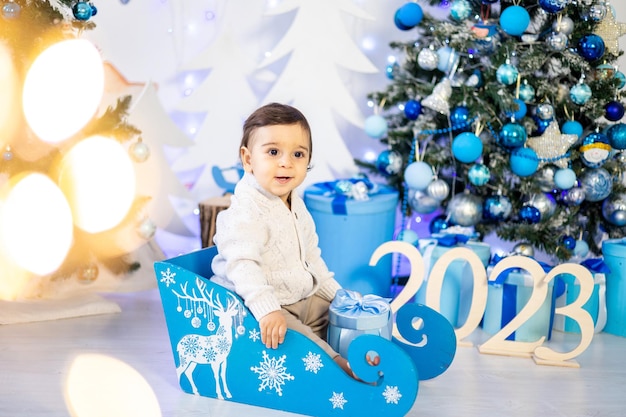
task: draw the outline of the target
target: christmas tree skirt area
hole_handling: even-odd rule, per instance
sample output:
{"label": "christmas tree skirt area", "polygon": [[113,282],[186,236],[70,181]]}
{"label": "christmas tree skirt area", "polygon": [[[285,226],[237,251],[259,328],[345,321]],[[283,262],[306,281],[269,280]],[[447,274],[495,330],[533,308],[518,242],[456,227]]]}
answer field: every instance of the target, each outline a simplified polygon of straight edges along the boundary
{"label": "christmas tree skirt area", "polygon": [[53,320],[102,314],[119,313],[121,309],[118,304],[99,295],[95,294],[82,294],[73,297],[60,299],[47,299],[16,301],[0,301],[0,325]]}

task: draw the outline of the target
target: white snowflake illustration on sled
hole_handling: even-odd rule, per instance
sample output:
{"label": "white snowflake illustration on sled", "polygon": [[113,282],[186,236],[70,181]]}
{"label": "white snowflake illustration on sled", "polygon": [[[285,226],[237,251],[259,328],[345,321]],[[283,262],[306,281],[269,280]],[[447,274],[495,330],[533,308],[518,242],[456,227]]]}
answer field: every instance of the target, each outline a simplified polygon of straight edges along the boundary
{"label": "white snowflake illustration on sled", "polygon": [[322,362],[320,354],[315,354],[309,351],[306,357],[302,359],[305,365],[305,370],[317,374],[320,369],[324,366]]}
{"label": "white snowflake illustration on sled", "polygon": [[283,365],[286,359],[286,355],[282,355],[278,360],[274,357],[270,358],[266,351],[263,349],[263,360],[258,367],[251,367],[251,371],[258,374],[258,378],[262,381],[259,387],[259,391],[266,389],[264,388],[274,389],[280,397],[282,395],[282,387],[287,381],[296,379],[292,375],[286,372],[287,368]]}

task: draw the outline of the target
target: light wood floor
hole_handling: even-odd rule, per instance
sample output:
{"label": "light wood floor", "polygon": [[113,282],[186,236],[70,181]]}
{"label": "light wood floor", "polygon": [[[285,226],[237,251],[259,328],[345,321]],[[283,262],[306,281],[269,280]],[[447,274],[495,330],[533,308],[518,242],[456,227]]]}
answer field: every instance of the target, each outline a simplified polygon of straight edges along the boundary
{"label": "light wood floor", "polygon": [[[162,416],[279,417],[293,414],[185,394],[179,390],[160,301],[156,289],[137,293],[106,295],[121,306],[122,313],[25,324],[0,326],[0,417],[58,417],[71,415],[66,404],[66,383],[69,379],[71,365],[84,354],[100,354],[125,363],[137,371],[154,394]],[[602,333],[595,336],[589,348],[577,358],[582,367],[578,369],[537,366],[529,359],[482,355],[474,348],[459,348],[453,364],[443,375],[431,380],[421,382],[417,399],[409,415],[417,417],[501,416],[598,417],[626,417],[626,338]],[[89,374],[95,382],[94,388],[87,382],[82,390],[110,403],[120,400],[108,396],[104,377],[95,367]],[[575,335],[556,333],[551,344],[556,350],[559,343],[564,346],[577,340]],[[132,392],[140,386],[132,377],[113,382],[124,391]],[[479,339],[483,336],[477,331],[472,335]],[[133,417],[140,417],[142,412],[134,412]],[[83,414],[79,417],[95,417]]]}

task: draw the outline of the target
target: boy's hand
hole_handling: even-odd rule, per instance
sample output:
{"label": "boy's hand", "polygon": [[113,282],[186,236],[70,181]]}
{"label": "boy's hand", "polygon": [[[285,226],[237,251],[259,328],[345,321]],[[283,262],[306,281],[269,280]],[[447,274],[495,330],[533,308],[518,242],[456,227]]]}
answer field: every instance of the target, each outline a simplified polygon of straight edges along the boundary
{"label": "boy's hand", "polygon": [[268,348],[276,349],[281,342],[283,344],[287,329],[286,319],[280,311],[274,311],[261,318],[259,322],[262,343]]}

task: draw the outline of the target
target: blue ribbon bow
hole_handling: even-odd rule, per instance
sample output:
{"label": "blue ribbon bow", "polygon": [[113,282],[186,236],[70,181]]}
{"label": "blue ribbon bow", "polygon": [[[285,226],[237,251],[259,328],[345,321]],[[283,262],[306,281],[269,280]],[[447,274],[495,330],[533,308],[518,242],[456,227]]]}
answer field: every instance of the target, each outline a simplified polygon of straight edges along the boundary
{"label": "blue ribbon bow", "polygon": [[588,269],[594,273],[602,273],[607,274],[611,272],[609,267],[605,263],[602,258],[597,258],[593,259],[587,259],[581,262],[580,264]]}
{"label": "blue ribbon bow", "polygon": [[350,199],[355,199],[354,193],[350,189],[350,187],[345,187],[345,185],[353,185],[359,183],[365,184],[367,191],[367,196],[379,194],[384,194],[394,192],[390,189],[380,188],[366,177],[360,177],[319,183],[314,184],[316,189],[307,188],[306,193],[314,195],[322,195],[334,197],[331,203],[332,213],[338,215],[347,215],[347,201]]}
{"label": "blue ribbon bow", "polygon": [[338,289],[330,307],[330,319],[331,323],[340,327],[357,329],[376,328],[384,326],[389,321],[390,311],[390,305],[388,299],[373,294],[363,295],[355,291],[344,289]]}
{"label": "blue ribbon bow", "polygon": [[430,236],[437,240],[439,245],[447,247],[451,247],[461,243],[466,243],[469,241],[470,237],[466,235],[460,234],[455,234],[449,233],[451,234],[443,234],[435,236]]}

